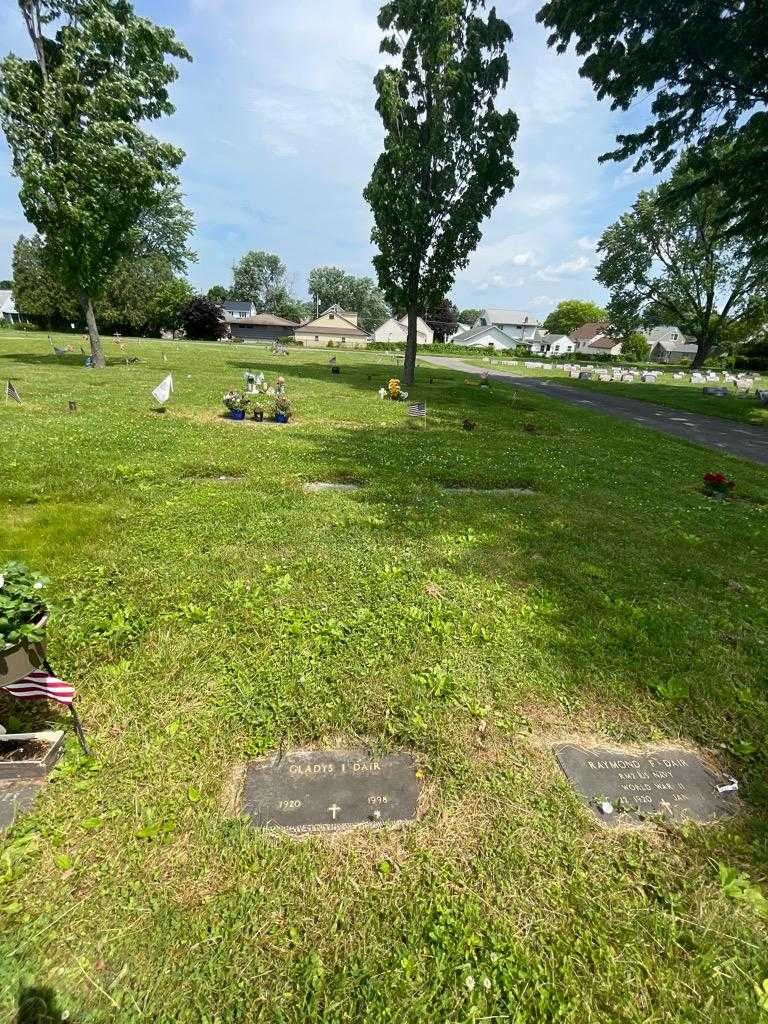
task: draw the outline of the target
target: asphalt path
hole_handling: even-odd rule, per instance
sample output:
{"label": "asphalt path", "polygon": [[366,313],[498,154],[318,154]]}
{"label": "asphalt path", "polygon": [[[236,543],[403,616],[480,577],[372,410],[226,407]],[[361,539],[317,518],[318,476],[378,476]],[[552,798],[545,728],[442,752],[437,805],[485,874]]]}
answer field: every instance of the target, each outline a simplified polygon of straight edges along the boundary
{"label": "asphalt path", "polygon": [[511,372],[484,369],[467,363],[458,358],[426,356],[419,354],[420,361],[438,367],[448,368],[465,374],[480,375],[487,371],[489,379],[505,384],[528,389],[544,396],[627,421],[697,444],[768,466],[768,429],[749,425],[612,394],[607,383],[604,391],[595,391],[572,387],[560,382],[515,374]]}

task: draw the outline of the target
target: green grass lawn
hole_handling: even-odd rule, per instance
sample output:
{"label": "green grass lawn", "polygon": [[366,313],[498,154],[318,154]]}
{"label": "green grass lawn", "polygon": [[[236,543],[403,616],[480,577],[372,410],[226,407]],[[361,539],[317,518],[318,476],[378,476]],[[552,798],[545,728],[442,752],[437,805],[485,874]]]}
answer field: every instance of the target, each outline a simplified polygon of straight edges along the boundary
{"label": "green grass lawn", "polygon": [[[655,384],[646,384],[639,380],[633,383],[610,382],[602,383],[596,380],[584,380],[572,379],[562,370],[550,367],[539,369],[525,368],[523,359],[517,359],[517,366],[505,365],[505,361],[494,360],[490,363],[481,357],[475,356],[465,360],[473,365],[480,366],[490,371],[499,370],[521,375],[556,380],[581,389],[604,392],[655,403],[686,411],[710,415],[753,425],[768,427],[768,406],[763,406],[752,392],[746,396],[737,394],[733,387],[728,388],[731,393],[727,398],[703,395],[703,385],[691,385],[688,380],[676,381],[672,378],[675,370],[665,371]],[[768,389],[766,374],[762,373],[761,386]],[[713,383],[717,386],[723,386],[721,380]],[[537,361],[535,355],[530,361]]]}
{"label": "green grass lawn", "polygon": [[[423,367],[412,396],[428,401],[429,430],[410,429],[403,406],[377,400],[376,391],[394,371],[375,354],[340,354],[341,376],[330,376],[326,352],[294,352],[282,359],[251,347],[133,342],[139,363],[88,371],[75,356],[57,363],[43,339],[0,337],[0,377],[12,379],[25,404],[1,406],[0,560],[16,557],[51,576],[50,656],[59,673],[76,683],[95,758],[83,759],[73,740],[33,811],[0,844],[0,1020],[13,1020],[21,993],[44,988],[58,1008],[78,1023],[229,1024],[240,1022],[593,1024],[764,1021],[755,987],[768,977],[768,893],[767,470],[536,395],[464,383],[464,375]],[[295,839],[260,834],[228,812],[227,789],[236,765],[278,747],[344,744],[413,751],[427,779],[423,815],[408,828]],[[582,807],[553,760],[550,744],[572,738],[610,743],[690,743],[709,749],[741,781],[744,813],[724,824],[605,832]],[[222,420],[220,398],[249,368],[286,376],[297,419],[287,427]],[[0,702],[0,721],[22,727],[65,720],[55,708]],[[735,477],[740,501],[713,504],[697,488],[709,469]],[[446,494],[445,484],[534,487],[536,495],[502,497]],[[177,387],[166,414],[157,414],[148,392],[171,370]],[[303,481],[358,480],[358,492],[304,494]],[[723,886],[719,863],[745,877]],[[466,415],[479,422],[473,434],[460,429]]]}

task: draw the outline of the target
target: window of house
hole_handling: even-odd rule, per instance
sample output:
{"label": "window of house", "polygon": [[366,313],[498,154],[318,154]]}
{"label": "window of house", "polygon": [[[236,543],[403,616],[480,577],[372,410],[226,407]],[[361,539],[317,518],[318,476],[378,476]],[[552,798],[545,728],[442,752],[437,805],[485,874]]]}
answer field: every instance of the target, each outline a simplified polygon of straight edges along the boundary
{"label": "window of house", "polygon": [[341,339],[341,342],[344,343],[346,342],[346,337],[343,336]]}
{"label": "window of house", "polygon": [[329,319],[333,319],[335,318],[335,314],[334,313],[330,313],[329,315]]}
{"label": "window of house", "polygon": [[320,336],[316,335],[314,337],[315,342],[317,342],[319,341],[319,337]]}

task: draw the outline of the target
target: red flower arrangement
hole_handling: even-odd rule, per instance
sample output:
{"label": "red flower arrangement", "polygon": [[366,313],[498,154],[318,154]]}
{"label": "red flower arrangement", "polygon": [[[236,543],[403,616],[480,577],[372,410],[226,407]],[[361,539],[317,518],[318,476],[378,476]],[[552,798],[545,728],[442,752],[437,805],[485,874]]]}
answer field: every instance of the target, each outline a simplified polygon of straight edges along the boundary
{"label": "red flower arrangement", "polygon": [[723,473],[708,473],[704,475],[704,491],[709,496],[722,495],[728,498],[735,487],[735,481],[728,479]]}

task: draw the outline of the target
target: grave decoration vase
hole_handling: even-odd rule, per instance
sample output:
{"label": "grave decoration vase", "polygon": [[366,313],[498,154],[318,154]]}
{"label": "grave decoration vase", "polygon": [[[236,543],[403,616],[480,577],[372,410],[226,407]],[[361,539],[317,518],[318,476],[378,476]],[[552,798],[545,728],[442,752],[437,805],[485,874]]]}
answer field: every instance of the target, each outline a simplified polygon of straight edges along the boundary
{"label": "grave decoration vase", "polygon": [[228,413],[228,418],[233,419],[231,420],[241,421],[245,420],[245,410],[230,410]]}
{"label": "grave decoration vase", "polygon": [[262,422],[264,418],[264,410],[255,410],[254,413],[254,417],[253,417],[256,422]]}
{"label": "grave decoration vase", "polygon": [[[0,688],[24,678],[33,671],[42,667],[45,660],[45,647],[43,643],[36,643],[28,644],[21,643],[0,649]],[[35,624],[44,627],[47,622],[48,612],[44,612],[35,620]]]}
{"label": "grave decoration vase", "polygon": [[288,423],[289,417],[286,413],[277,412],[275,415],[275,423]]}
{"label": "grave decoration vase", "polygon": [[332,366],[331,369],[331,373],[334,374],[340,374],[341,370],[342,369],[338,366]]}

